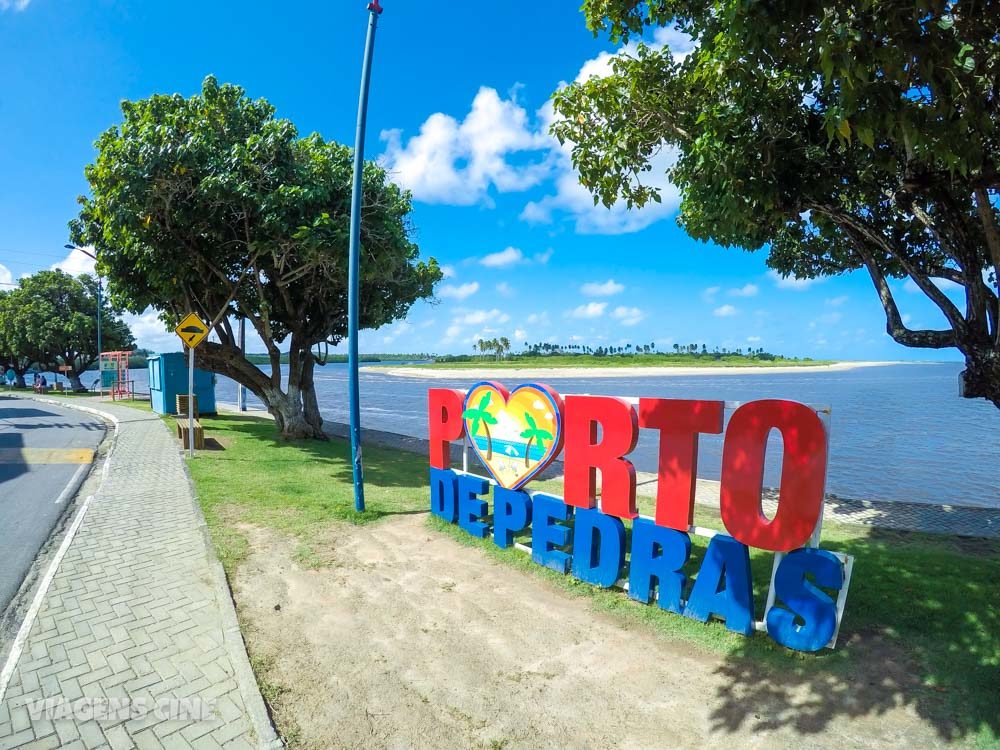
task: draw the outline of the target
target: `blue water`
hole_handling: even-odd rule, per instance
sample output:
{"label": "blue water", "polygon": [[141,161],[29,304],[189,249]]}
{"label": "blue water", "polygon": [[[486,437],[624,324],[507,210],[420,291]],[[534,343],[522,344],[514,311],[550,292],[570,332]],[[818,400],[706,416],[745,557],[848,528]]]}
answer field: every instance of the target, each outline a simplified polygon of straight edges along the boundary
{"label": "blue water", "polygon": [[[494,438],[493,437],[492,442],[493,453],[500,454],[513,458],[524,458],[524,452],[525,446],[523,442],[520,443]],[[529,459],[532,461],[539,461],[545,454],[547,449],[539,448],[536,442],[529,448]],[[488,448],[487,440],[485,436],[478,436],[473,439],[476,445],[483,453],[487,452]]]}
{"label": "blue water", "polygon": [[[851,498],[961,504],[1000,508],[1000,411],[987,401],[958,398],[958,363],[879,366],[839,371],[804,370],[790,373],[720,374],[656,377],[549,378],[548,383],[561,393],[585,393],[627,396],[651,396],[745,401],[763,398],[785,398],[832,408],[829,492]],[[363,368],[361,380],[363,426],[415,436],[426,436],[427,413],[426,394],[428,387],[468,388],[473,378],[426,379],[394,377]],[[348,420],[346,366],[333,363],[317,370],[316,382],[323,418],[344,423]],[[722,436],[701,436],[698,472],[701,477],[719,478]],[[656,471],[657,433],[640,429],[640,439],[632,458],[640,471]],[[780,472],[780,440],[769,444],[765,483],[777,486]],[[236,403],[236,384],[220,375],[217,392],[218,401]],[[137,390],[146,390],[146,371],[133,371]],[[251,394],[250,404],[261,406]]]}

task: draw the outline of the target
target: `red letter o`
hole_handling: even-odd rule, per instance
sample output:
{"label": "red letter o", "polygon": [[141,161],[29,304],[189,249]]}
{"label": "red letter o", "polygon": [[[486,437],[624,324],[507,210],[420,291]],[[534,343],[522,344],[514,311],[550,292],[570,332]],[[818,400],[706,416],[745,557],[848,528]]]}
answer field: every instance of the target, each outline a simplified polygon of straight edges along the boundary
{"label": "red letter o", "polygon": [[[814,410],[801,403],[782,400],[761,400],[744,404],[733,413],[726,430],[722,462],[720,507],[723,523],[732,536],[746,545],[773,551],[789,551],[803,546],[809,539],[820,517],[823,501],[827,455],[827,439],[825,427]],[[760,506],[767,436],[772,428],[781,431],[784,446],[778,507],[773,520],[768,520]]]}

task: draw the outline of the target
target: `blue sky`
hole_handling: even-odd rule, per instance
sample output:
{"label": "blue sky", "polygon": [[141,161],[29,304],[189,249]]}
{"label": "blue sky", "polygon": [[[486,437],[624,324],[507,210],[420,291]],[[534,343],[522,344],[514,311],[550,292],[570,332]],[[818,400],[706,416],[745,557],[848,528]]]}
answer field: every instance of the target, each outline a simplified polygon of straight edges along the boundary
{"label": "blue sky", "polygon": [[[418,244],[449,271],[434,304],[418,303],[405,321],[362,334],[363,351],[469,351],[478,337],[508,336],[514,343],[544,341],[608,346],[654,342],[663,350],[675,343],[765,349],[790,355],[848,359],[958,359],[953,353],[906,349],[885,335],[883,313],[868,278],[861,274],[812,282],[780,279],[767,271],[764,251],[752,254],[692,241],[676,224],[677,191],[662,177],[664,204],[638,212],[597,208],[576,181],[566,154],[547,133],[549,95],[563,82],[602,72],[614,47],[588,33],[575,2],[444,3],[387,1],[377,36],[366,156],[383,160],[398,181],[413,190]],[[120,120],[119,101],[165,92],[195,93],[207,73],[268,99],[301,130],[352,143],[366,15],[364,2],[273,3],[0,0],[0,134],[0,284],[54,264],[74,272],[89,270],[85,257],[63,251],[77,195],[87,190],[83,174],[98,133]],[[898,283],[897,299],[911,326],[942,326],[937,312],[911,284]],[[152,313],[129,318],[140,344],[155,349],[177,349]],[[687,39],[663,30],[651,41],[684,55]]]}

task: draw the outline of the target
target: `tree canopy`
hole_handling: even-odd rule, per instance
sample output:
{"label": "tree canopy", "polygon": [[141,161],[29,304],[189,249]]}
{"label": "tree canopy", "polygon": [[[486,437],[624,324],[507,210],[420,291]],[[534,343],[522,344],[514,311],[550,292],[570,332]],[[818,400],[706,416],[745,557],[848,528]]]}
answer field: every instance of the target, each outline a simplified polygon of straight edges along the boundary
{"label": "tree canopy", "polygon": [[[71,225],[72,240],[95,246],[100,270],[108,276],[112,298],[136,313],[152,305],[170,326],[191,310],[212,324],[217,339],[197,348],[198,363],[247,385],[268,406],[286,437],[323,436],[313,382],[314,346],[337,343],[347,334],[348,244],[353,151],[314,134],[300,138],[292,122],[274,117],[274,108],[264,99],[250,100],[241,88],[207,77],[198,96],[160,95],[122,104],[123,121],[102,134],[96,144],[99,156],[85,169],[92,196],[80,198],[81,214]],[[415,301],[430,296],[442,274],[435,260],[421,261],[417,245],[411,241],[410,199],[375,162],[364,164],[361,233],[361,326],[373,329],[405,315]],[[240,353],[234,333],[236,318],[248,321],[267,347],[272,371],[267,376]],[[282,383],[279,346],[287,344],[289,369],[287,384]]]}
{"label": "tree canopy", "polygon": [[[46,370],[56,371],[63,364],[73,369],[66,373],[75,389],[83,389],[79,376],[98,360],[97,334],[98,287],[96,279],[88,275],[72,277],[59,269],[38,272],[21,280],[17,288],[0,296],[0,358],[21,377],[32,364]],[[117,311],[102,298],[101,303],[101,327],[103,348],[107,351],[131,349],[134,343],[130,330]]]}
{"label": "tree canopy", "polygon": [[[995,0],[864,0],[860,2],[786,1],[762,3],[661,0],[586,0],[583,6],[589,28],[628,45],[606,76],[571,85],[555,93],[555,135],[573,144],[573,158],[583,184],[605,205],[622,198],[635,207],[660,198],[644,178],[653,156],[666,147],[679,154],[668,175],[682,193],[679,222],[692,237],[750,250],[768,247],[768,264],[783,274],[809,278],[865,269],[885,310],[888,333],[902,345],[929,348],[957,347],[965,356],[964,396],[987,398],[1000,407],[1000,331],[996,285],[1000,256],[1000,237],[995,202],[1000,180],[996,159],[1000,138],[997,101],[1000,94],[1000,3]],[[899,311],[889,279],[909,278],[941,312],[947,327],[937,330],[908,328]],[[635,40],[650,26],[672,26],[690,37],[694,48],[686,55]],[[958,283],[965,299],[958,304],[941,288]]]}

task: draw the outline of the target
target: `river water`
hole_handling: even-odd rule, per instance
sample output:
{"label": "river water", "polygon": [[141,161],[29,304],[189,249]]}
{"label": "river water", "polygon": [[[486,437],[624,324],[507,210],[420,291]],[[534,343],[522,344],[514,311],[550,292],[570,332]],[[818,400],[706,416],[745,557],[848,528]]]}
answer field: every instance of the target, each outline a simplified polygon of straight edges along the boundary
{"label": "river water", "polygon": [[[892,365],[833,371],[803,369],[792,373],[718,374],[658,377],[547,378],[547,382],[561,393],[584,393],[626,396],[649,396],[746,401],[763,398],[784,398],[832,408],[830,464],[827,492],[851,498],[985,506],[1000,509],[1000,411],[987,402],[962,399],[957,396],[959,363]],[[425,438],[427,426],[426,395],[428,387],[468,388],[474,380],[467,377],[436,379],[394,377],[363,367],[361,376],[362,426]],[[341,422],[348,421],[346,365],[332,364],[317,369],[316,383],[323,419]],[[705,478],[719,478],[722,436],[701,436],[698,474]],[[640,471],[656,471],[657,432],[640,429],[640,439],[632,459]],[[777,486],[780,469],[780,442],[774,434],[768,449],[765,484]],[[216,395],[220,402],[236,403],[236,384],[219,375]],[[132,370],[137,391],[148,391],[146,370]],[[250,406],[261,406],[251,393]]]}

